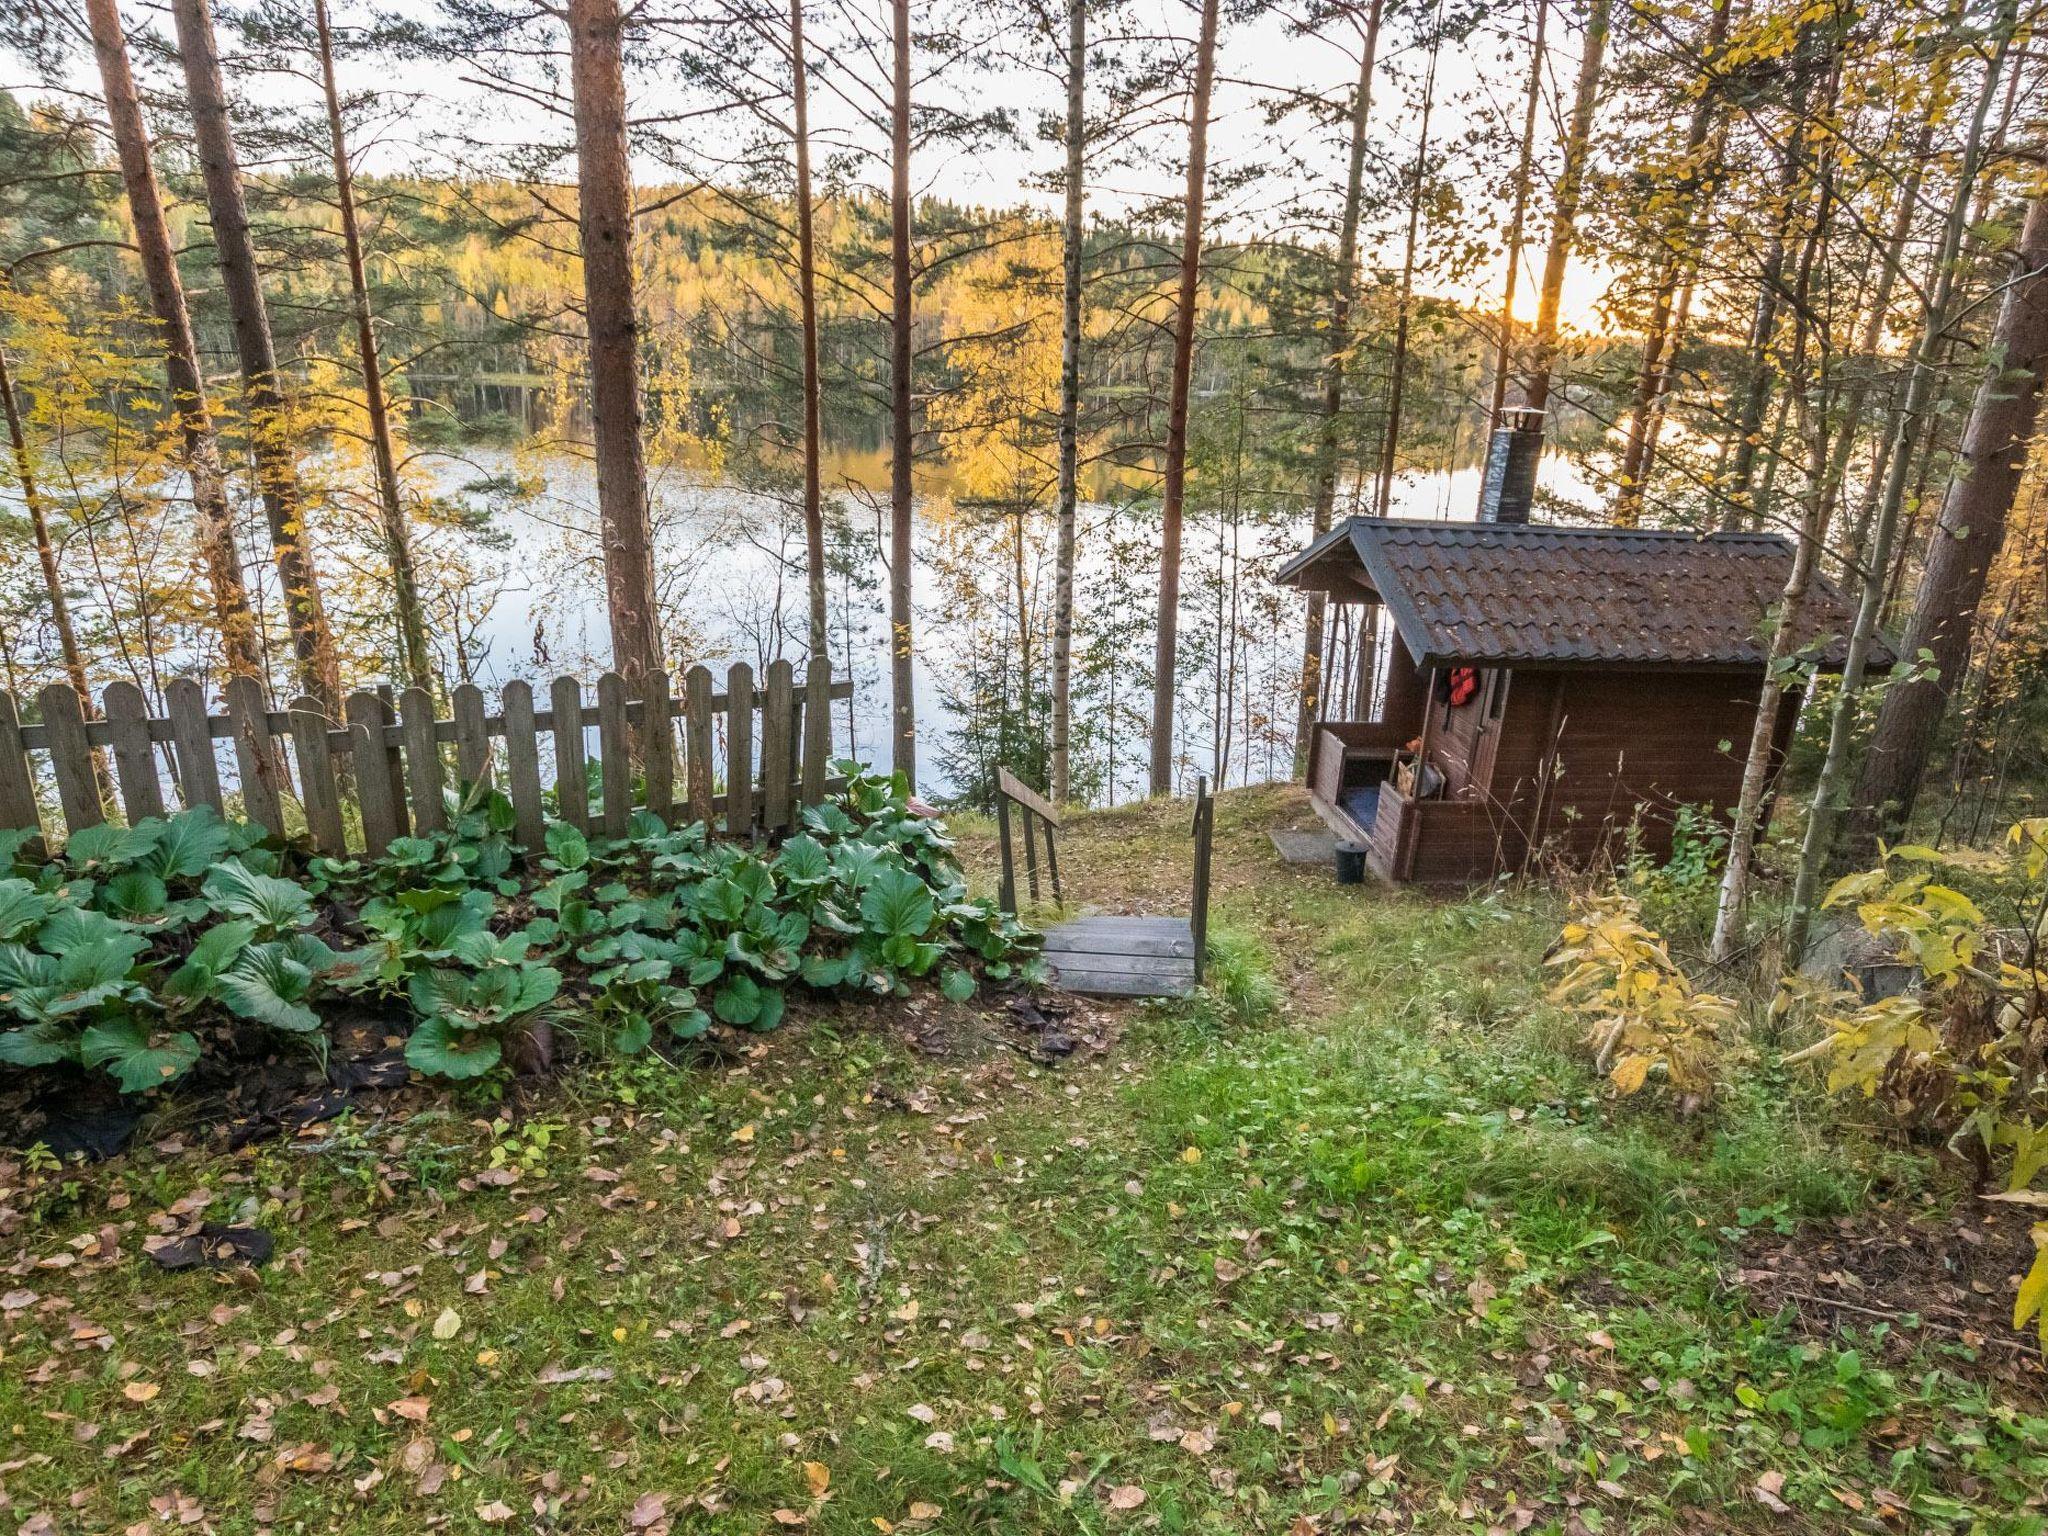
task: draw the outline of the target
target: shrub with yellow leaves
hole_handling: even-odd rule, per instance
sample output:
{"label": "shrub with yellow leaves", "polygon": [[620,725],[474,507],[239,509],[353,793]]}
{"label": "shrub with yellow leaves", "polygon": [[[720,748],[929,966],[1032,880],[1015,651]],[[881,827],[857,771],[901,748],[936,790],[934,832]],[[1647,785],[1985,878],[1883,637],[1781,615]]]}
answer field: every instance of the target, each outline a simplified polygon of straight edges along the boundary
{"label": "shrub with yellow leaves", "polygon": [[1589,1018],[1588,1043],[1595,1047],[1596,1065],[1622,1094],[1636,1093],[1659,1071],[1671,1090],[1699,1099],[1712,1093],[1729,1030],[1738,1019],[1735,1003],[1714,993],[1698,991],[1672,959],[1664,940],[1643,922],[1638,902],[1621,892],[1610,892],[1590,898],[1566,925],[1547,962],[1563,971],[1549,995]]}
{"label": "shrub with yellow leaves", "polygon": [[[1829,1090],[1889,1096],[1896,1106],[1945,1123],[1955,1149],[1974,1159],[1981,1184],[2004,1184],[1991,1198],[2048,1210],[2048,1193],[2034,1186],[2048,1170],[2048,964],[2048,818],[2031,818],[2011,828],[2001,853],[1989,858],[1914,846],[1882,847],[1879,867],[1842,878],[1823,899],[1825,909],[1853,909],[1863,930],[1894,945],[1898,959],[1919,969],[1923,984],[1912,994],[1864,1002],[1856,992],[1786,985],[1779,1007],[1805,1006],[1827,1031],[1820,1040],[1788,1057],[1787,1062],[1826,1061]],[[2018,1290],[2014,1328],[2034,1321],[2048,1349],[2048,1221],[2033,1226],[2036,1260]],[[1974,899],[1936,878],[1940,866],[1967,864],[2013,913],[2013,921],[1994,925]]]}

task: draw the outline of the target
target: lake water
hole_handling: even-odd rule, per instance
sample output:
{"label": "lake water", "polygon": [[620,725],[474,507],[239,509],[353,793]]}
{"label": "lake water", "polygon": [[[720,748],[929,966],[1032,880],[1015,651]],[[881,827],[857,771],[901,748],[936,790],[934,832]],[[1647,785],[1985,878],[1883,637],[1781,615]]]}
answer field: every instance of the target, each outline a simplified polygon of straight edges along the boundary
{"label": "lake water", "polygon": [[[1235,532],[1210,510],[1190,512],[1184,541],[1180,737],[1175,750],[1183,775],[1217,772],[1218,718],[1231,726],[1223,779],[1232,785],[1286,775],[1291,761],[1293,671],[1298,667],[1303,601],[1272,586],[1270,573],[1307,538],[1307,516],[1245,518]],[[538,491],[501,508],[495,520],[506,547],[473,544],[468,554],[484,578],[469,595],[475,628],[464,645],[471,674],[490,691],[507,680],[601,671],[610,652],[597,550],[594,472],[580,459],[482,452],[438,472],[448,488],[480,472],[522,472]],[[665,636],[678,664],[802,659],[805,604],[802,537],[792,509],[777,496],[672,470],[652,486]],[[920,497],[913,587],[920,663],[917,672],[920,789],[941,798],[955,788],[944,759],[962,720],[948,698],[962,692],[967,658],[1000,645],[1014,600],[1015,555],[1007,522],[987,522],[939,494]],[[1142,796],[1156,585],[1156,515],[1092,502],[1083,507],[1076,649],[1094,637],[1109,656],[1101,685],[1119,722],[1102,799],[1120,801]],[[846,537],[831,585],[834,671],[854,673],[855,698],[835,723],[835,752],[886,762],[889,713],[886,640],[885,511],[877,494],[843,474],[837,496]],[[1392,499],[1395,516],[1432,520],[1469,518],[1478,498],[1480,469],[1403,476]],[[1051,602],[1053,519],[1031,518],[1023,552],[1025,581],[1039,634]],[[1591,504],[1592,490],[1574,464],[1555,454],[1544,462],[1541,485],[1571,502]],[[1234,650],[1217,651],[1215,634],[1234,635]]]}

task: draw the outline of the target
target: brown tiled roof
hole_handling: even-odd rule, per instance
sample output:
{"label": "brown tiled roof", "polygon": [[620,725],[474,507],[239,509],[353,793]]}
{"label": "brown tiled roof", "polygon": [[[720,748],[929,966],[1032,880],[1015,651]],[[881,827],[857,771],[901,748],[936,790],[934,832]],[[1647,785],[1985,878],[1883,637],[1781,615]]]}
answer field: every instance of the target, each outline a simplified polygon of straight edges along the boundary
{"label": "brown tiled roof", "polygon": [[[1333,566],[1356,572],[1386,603],[1405,644],[1421,664],[1750,667],[1767,660],[1770,616],[1779,602],[1793,552],[1787,541],[1774,535],[1483,523],[1426,522],[1356,518],[1337,528],[1281,568],[1280,579],[1322,588]],[[1821,667],[1840,668],[1854,614],[1834,585],[1817,577],[1804,606],[1801,645],[1817,647]],[[1890,668],[1894,652],[1880,640],[1869,661],[1873,670]]]}

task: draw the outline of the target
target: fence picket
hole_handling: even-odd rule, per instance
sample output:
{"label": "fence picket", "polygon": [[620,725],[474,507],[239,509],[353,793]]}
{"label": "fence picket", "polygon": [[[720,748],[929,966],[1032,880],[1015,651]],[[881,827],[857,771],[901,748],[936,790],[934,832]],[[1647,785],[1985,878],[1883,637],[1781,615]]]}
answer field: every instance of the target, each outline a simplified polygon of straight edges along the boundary
{"label": "fence picket", "polygon": [[181,801],[187,809],[204,804],[221,813],[224,809],[204,689],[192,679],[177,679],[168,684],[165,690],[173,744],[177,757]]}
{"label": "fence picket", "polygon": [[349,725],[350,747],[366,851],[372,857],[380,857],[402,830],[386,764],[383,731],[386,705],[375,694],[358,690],[345,700],[344,711]]}
{"label": "fence picket", "polygon": [[446,821],[443,793],[445,775],[434,733],[434,707],[431,694],[417,686],[407,688],[401,696],[401,725],[413,829],[421,834],[444,829]]}
{"label": "fence picket", "polygon": [[279,791],[279,764],[268,726],[262,686],[255,677],[239,673],[226,681],[225,692],[241,787],[244,819],[276,835],[283,831]]}
{"label": "fence picket", "polygon": [[753,824],[753,757],[752,753],[754,698],[753,673],[749,664],[743,661],[732,664],[728,672],[727,736],[728,758],[726,797],[726,828],[729,835],[751,835]]}
{"label": "fence picket", "polygon": [[712,824],[714,795],[712,677],[706,665],[698,664],[690,667],[685,680],[688,795],[688,816],[693,821],[702,822],[708,831]]}
{"label": "fence picket", "polygon": [[17,703],[11,693],[0,691],[0,826],[9,829],[41,829],[40,812],[26,754],[20,738],[20,721]]}
{"label": "fence picket", "polygon": [[337,857],[347,852],[340,797],[329,742],[330,722],[318,700],[303,696],[293,700],[289,710],[289,727],[298,761],[300,800],[316,850]]}
{"label": "fence picket", "polygon": [[642,719],[640,737],[643,762],[645,808],[665,823],[671,822],[674,781],[674,735],[671,712],[670,679],[666,672],[650,673],[643,690]]}
{"label": "fence picket", "polygon": [[104,822],[105,816],[92,768],[91,753],[78,694],[67,684],[48,684],[37,697],[49,741],[49,751],[67,826],[71,832]]}
{"label": "fence picket", "polygon": [[119,680],[109,684],[103,694],[102,708],[107,725],[125,815],[131,825],[147,817],[161,818],[165,813],[155,753],[149,739],[147,698],[133,682]]}
{"label": "fence picket", "polygon": [[486,727],[485,704],[483,691],[473,683],[464,683],[455,689],[451,697],[455,735],[457,769],[460,781],[466,785],[483,785],[491,782],[491,761],[490,742]]}
{"label": "fence picket", "polygon": [[544,821],[535,720],[531,687],[525,681],[508,682],[502,690],[507,791],[515,809],[517,841],[531,853],[537,855],[544,846]]}
{"label": "fence picket", "polygon": [[390,683],[378,684],[376,695],[383,730],[379,733],[382,755],[386,770],[395,836],[406,836],[411,831],[402,747],[390,739],[389,729],[399,724],[394,694]]}
{"label": "fence picket", "polygon": [[762,710],[761,729],[761,796],[763,825],[769,831],[779,831],[788,825],[791,772],[791,744],[794,733],[793,667],[788,660],[779,658],[770,664]]}
{"label": "fence picket", "polygon": [[609,671],[601,675],[597,684],[603,830],[608,837],[623,837],[627,832],[632,810],[633,778],[624,680],[617,672]]}
{"label": "fence picket", "polygon": [[583,711],[581,685],[576,679],[562,676],[554,680],[551,690],[556,769],[557,814],[560,819],[582,831],[589,831],[587,774],[582,717]]}
{"label": "fence picket", "polygon": [[831,727],[831,667],[826,657],[812,657],[807,667],[802,725],[801,802],[805,807],[823,802],[830,755]]}

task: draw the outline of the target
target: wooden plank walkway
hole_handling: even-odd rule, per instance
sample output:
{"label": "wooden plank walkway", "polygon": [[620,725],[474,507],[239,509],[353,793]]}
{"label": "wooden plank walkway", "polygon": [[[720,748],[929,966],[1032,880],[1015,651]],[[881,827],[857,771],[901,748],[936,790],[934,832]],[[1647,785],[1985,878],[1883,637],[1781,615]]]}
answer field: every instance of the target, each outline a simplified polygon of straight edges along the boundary
{"label": "wooden plank walkway", "polygon": [[1190,919],[1183,917],[1086,916],[1047,929],[1044,950],[1056,986],[1067,991],[1089,995],[1133,997],[1185,997],[1195,989],[1195,937]]}

